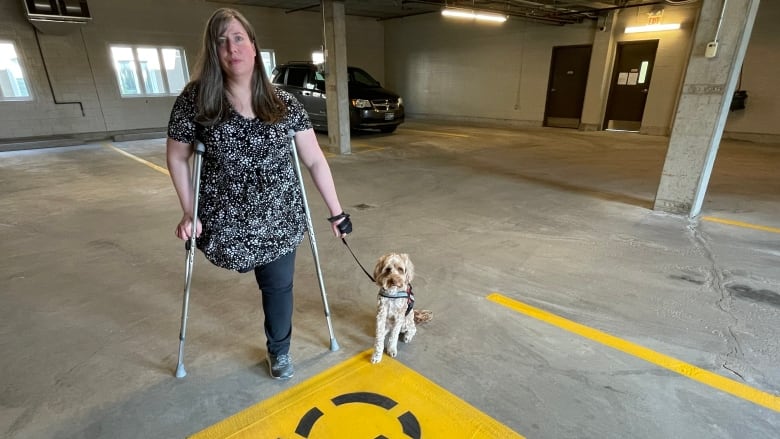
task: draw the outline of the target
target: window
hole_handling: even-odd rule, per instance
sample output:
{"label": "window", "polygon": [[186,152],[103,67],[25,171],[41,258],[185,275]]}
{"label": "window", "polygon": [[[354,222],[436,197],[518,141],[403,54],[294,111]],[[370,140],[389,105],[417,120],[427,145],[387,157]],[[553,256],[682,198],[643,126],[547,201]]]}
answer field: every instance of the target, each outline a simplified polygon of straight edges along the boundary
{"label": "window", "polygon": [[315,88],[320,91],[324,92],[326,89],[325,81],[325,77],[323,75],[320,71],[316,71],[318,72],[315,72]]}
{"label": "window", "polygon": [[642,61],[641,64],[638,81],[639,84],[644,84],[646,79],[647,71],[649,66],[649,62],[647,61]]}
{"label": "window", "polygon": [[32,100],[32,99],[23,70],[18,58],[15,46],[12,42],[0,40],[0,101],[15,101]]}
{"label": "window", "polygon": [[325,60],[323,51],[315,51],[313,52],[312,53],[312,63],[315,64],[323,64]]}
{"label": "window", "polygon": [[122,45],[111,45],[111,53],[121,96],[126,97],[155,96],[163,96],[178,95],[187,83],[189,76],[185,56],[183,49],[167,47],[145,47]]}
{"label": "window", "polygon": [[260,53],[261,57],[265,70],[267,76],[271,77],[273,71],[276,65],[275,62],[275,54],[273,50],[265,49],[260,49]]}
{"label": "window", "polygon": [[304,68],[290,68],[288,71],[286,84],[289,86],[304,87],[308,73],[308,69]]}
{"label": "window", "polygon": [[357,68],[353,68],[348,71],[350,81],[364,86],[375,87],[379,86],[378,82],[366,72],[362,70]]}

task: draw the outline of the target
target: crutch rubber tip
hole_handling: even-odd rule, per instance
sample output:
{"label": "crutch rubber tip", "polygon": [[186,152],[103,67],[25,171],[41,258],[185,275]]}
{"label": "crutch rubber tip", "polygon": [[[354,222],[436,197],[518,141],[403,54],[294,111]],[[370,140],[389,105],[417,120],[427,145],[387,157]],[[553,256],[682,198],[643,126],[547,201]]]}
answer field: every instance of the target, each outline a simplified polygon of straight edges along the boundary
{"label": "crutch rubber tip", "polygon": [[182,378],[186,376],[188,374],[187,373],[183,365],[181,364],[180,363],[177,367],[175,375],[178,378]]}
{"label": "crutch rubber tip", "polygon": [[330,350],[336,352],[334,351],[338,351],[340,348],[338,343],[335,338],[332,338],[331,341]]}

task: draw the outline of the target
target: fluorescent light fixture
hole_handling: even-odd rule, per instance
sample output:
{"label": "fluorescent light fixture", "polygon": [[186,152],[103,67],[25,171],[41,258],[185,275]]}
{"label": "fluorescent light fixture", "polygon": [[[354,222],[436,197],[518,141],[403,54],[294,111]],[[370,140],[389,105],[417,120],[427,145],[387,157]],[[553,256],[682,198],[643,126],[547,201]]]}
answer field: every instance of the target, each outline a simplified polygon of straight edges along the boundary
{"label": "fluorescent light fixture", "polygon": [[681,28],[681,24],[677,23],[675,24],[657,24],[641,26],[627,27],[625,29],[626,34],[632,33],[651,32],[664,31],[673,30],[677,30]]}
{"label": "fluorescent light fixture", "polygon": [[312,52],[312,63],[315,64],[320,64],[324,63],[324,53],[321,51],[316,51]]}
{"label": "fluorescent light fixture", "polygon": [[462,18],[496,22],[506,22],[507,16],[493,13],[470,10],[456,9],[446,8],[442,10],[442,15],[449,17]]}

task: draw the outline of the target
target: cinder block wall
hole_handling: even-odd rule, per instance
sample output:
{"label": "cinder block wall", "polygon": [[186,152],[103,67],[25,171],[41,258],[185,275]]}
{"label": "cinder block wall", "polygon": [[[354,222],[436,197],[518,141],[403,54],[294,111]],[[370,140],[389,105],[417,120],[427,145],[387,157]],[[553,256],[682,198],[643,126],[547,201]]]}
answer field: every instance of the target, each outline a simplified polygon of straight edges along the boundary
{"label": "cinder block wall", "polygon": [[[513,19],[500,26],[466,24],[445,20],[437,13],[380,22],[369,18],[347,17],[348,63],[363,67],[389,87],[403,95],[410,115],[459,120],[473,120],[525,126],[541,126],[543,119],[552,47],[593,43],[596,24],[588,22],[560,27]],[[94,0],[88,3],[94,20],[66,35],[37,34],[24,16],[22,1],[0,1],[0,39],[14,41],[27,74],[34,100],[19,102],[0,102],[0,141],[43,136],[103,136],[114,133],[163,130],[167,121],[174,97],[120,98],[108,50],[109,44],[122,43],[183,46],[191,70],[195,62],[204,22],[219,3],[191,0]],[[742,88],[748,91],[747,109],[730,113],[725,136],[774,141],[779,139],[780,88],[773,85],[780,73],[777,51],[780,37],[774,26],[780,17],[780,2],[763,1],[760,7],[744,66]],[[698,7],[668,7],[663,20],[680,20],[687,24],[680,32],[661,35],[642,131],[651,134],[668,134],[673,119],[679,88],[687,60],[692,25]],[[321,14],[304,11],[288,14],[279,9],[238,6],[256,26],[262,47],[275,50],[278,62],[306,59],[322,44]],[[618,13],[618,27],[647,12],[638,7]],[[614,42],[629,40],[626,35],[616,35]]]}
{"label": "cinder block wall", "polygon": [[[124,98],[120,96],[109,52],[109,44],[168,45],[184,47],[190,73],[196,61],[201,42],[203,26],[212,12],[223,4],[193,0],[93,0],[88,3],[93,20],[85,25],[73,25],[73,31],[66,35],[55,35],[36,32],[25,16],[22,1],[3,0],[0,4],[0,39],[13,41],[28,78],[34,100],[18,102],[0,102],[0,141],[37,137],[105,137],[118,133],[141,131],[164,131],[175,97],[144,97]],[[246,15],[256,28],[261,47],[275,50],[277,62],[310,59],[312,51],[319,49],[322,43],[322,20],[320,14],[304,11],[288,14],[281,9],[262,8],[231,5]],[[380,81],[384,81],[383,24],[372,19],[347,17],[348,63],[363,67]]]}
{"label": "cinder block wall", "polygon": [[543,119],[552,50],[553,46],[588,44],[592,42],[594,27],[589,24],[575,24],[564,27],[541,24],[529,21],[511,20],[501,24],[481,24],[446,18],[437,13],[388,21],[385,44],[387,82],[404,97],[408,112],[414,115],[455,120],[494,121],[519,125],[540,126]]}
{"label": "cinder block wall", "polygon": [[658,135],[670,135],[681,85],[683,81],[699,11],[699,4],[672,6],[665,7],[661,19],[663,23],[681,23],[681,29],[672,31],[649,33],[624,34],[625,27],[644,25],[648,24],[649,14],[655,6],[638,7],[621,10],[617,15],[615,26],[616,42],[626,42],[658,39],[658,45],[644,112],[640,131],[645,134]]}
{"label": "cinder block wall", "polygon": [[[397,60],[387,71],[390,83],[398,88],[408,102],[408,110],[411,114],[466,120],[500,121],[514,125],[541,126],[543,122],[553,47],[560,46],[593,44],[597,23],[592,21],[562,26],[556,26],[513,18],[498,26],[452,20],[436,14],[387,23],[385,57]],[[687,20],[689,25],[681,31],[655,34],[651,37],[660,41],[643,123],[643,132],[665,135],[669,132],[678,90],[686,62],[691,31],[697,7],[676,7],[665,17],[672,21]],[[636,22],[635,15],[647,15],[647,7],[622,10],[615,22],[616,30]],[[651,38],[625,35],[616,31],[613,43]],[[588,81],[602,81],[599,77]]]}
{"label": "cinder block wall", "polygon": [[725,129],[727,137],[758,141],[780,141],[780,88],[777,83],[780,76],[780,31],[777,26],[780,21],[780,1],[772,0],[762,0],[760,4],[742,69],[742,82],[737,85],[748,92],[745,110],[737,110],[730,113]]}
{"label": "cinder block wall", "polygon": [[[596,31],[596,22],[559,26],[552,26],[512,18],[501,26],[458,22],[433,14],[387,21],[385,43],[387,84],[403,95],[410,115],[455,120],[492,122],[522,126],[542,126],[553,46],[593,44]],[[625,35],[622,31],[627,25],[646,24],[650,7],[630,8],[620,11],[615,20],[616,31],[612,43],[658,38],[659,44],[641,130],[646,134],[665,135],[670,134],[680,88],[691,47],[692,34],[698,14],[698,4],[683,6],[666,6],[663,17],[664,23],[681,22],[682,30],[661,33]],[[762,1],[745,62],[742,88],[749,89],[748,109],[730,113],[726,136],[742,133],[754,133],[750,138],[758,140],[780,141],[780,104],[780,89],[772,84],[780,74],[777,52],[780,47],[780,35],[775,28],[780,16],[780,2]],[[588,78],[600,83],[603,78]],[[604,75],[612,75],[610,67]]]}

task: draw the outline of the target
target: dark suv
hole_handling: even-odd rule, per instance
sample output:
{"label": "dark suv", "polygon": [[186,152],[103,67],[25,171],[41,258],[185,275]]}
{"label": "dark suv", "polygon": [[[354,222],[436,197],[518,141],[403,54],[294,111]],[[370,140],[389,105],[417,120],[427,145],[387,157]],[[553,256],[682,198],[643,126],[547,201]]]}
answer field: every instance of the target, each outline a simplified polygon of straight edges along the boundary
{"label": "dark suv", "polygon": [[[355,129],[378,129],[382,132],[391,133],[405,120],[402,98],[392,91],[382,88],[379,82],[362,69],[355,67],[348,67],[348,91],[350,102],[350,128]],[[292,62],[275,67],[272,81],[276,86],[293,94],[303,105],[316,129],[327,130],[327,121],[325,79],[322,73],[315,64],[306,62]]]}

